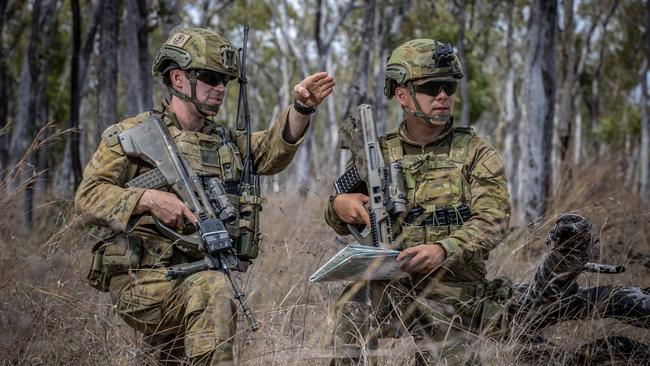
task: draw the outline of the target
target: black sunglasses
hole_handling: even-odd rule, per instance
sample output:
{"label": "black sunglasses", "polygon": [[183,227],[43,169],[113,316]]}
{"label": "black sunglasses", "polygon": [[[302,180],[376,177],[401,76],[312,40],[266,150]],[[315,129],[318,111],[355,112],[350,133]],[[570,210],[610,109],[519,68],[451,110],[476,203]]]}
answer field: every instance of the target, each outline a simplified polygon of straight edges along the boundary
{"label": "black sunglasses", "polygon": [[431,81],[424,84],[414,86],[416,92],[424,94],[435,97],[440,93],[443,89],[447,95],[450,96],[455,94],[457,89],[457,81],[453,80],[440,80],[438,81]]}
{"label": "black sunglasses", "polygon": [[215,87],[222,84],[226,87],[230,79],[229,75],[223,73],[207,70],[196,70],[196,75],[197,79],[204,83],[213,87]]}

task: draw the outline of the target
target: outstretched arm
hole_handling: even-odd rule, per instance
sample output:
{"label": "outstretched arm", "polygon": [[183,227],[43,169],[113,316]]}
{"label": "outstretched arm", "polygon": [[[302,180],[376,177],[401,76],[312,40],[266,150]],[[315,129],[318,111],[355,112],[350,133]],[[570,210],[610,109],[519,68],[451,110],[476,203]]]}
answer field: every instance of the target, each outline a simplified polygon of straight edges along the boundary
{"label": "outstretched arm", "polygon": [[[335,83],[333,77],[324,72],[320,72],[309,76],[298,84],[294,86],[294,95],[298,104],[307,108],[315,108],[328,96],[332,93]],[[303,136],[306,129],[310,121],[310,115],[300,113],[292,106],[289,115],[289,122],[283,134],[284,139],[289,143],[293,143],[297,142],[299,138]]]}

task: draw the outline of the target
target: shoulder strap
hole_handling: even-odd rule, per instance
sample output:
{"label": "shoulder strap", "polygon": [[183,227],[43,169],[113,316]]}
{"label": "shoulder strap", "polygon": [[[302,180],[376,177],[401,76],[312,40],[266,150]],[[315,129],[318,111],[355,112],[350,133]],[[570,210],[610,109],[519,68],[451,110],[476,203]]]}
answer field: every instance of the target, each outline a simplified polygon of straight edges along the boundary
{"label": "shoulder strap", "polygon": [[112,147],[118,144],[119,144],[119,135],[122,131],[123,133],[122,127],[118,124],[114,124],[109,127],[103,132],[101,137],[105,140],[109,147]]}
{"label": "shoulder strap", "polygon": [[465,160],[467,153],[470,141],[476,134],[473,128],[469,127],[457,127],[452,131],[453,137],[450,152],[450,156],[451,160],[457,163],[462,164]]}
{"label": "shoulder strap", "polygon": [[216,126],[218,127],[215,127],[221,139],[224,144],[232,142],[230,131],[225,128],[226,127],[220,126]]}
{"label": "shoulder strap", "polygon": [[160,110],[156,109],[152,109],[150,112],[150,116],[154,116],[155,115],[159,117],[161,120],[164,116],[164,112]]}
{"label": "shoulder strap", "polygon": [[391,132],[385,135],[385,140],[388,152],[389,163],[397,161],[403,158],[404,153],[403,152],[403,147],[398,133]]}

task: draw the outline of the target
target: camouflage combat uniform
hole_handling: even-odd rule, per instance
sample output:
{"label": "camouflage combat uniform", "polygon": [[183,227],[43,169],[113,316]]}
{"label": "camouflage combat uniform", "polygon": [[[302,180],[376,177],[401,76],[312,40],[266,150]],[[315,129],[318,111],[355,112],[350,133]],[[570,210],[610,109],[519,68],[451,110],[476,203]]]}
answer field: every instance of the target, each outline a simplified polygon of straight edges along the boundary
{"label": "camouflage combat uniform", "polygon": [[[77,210],[93,222],[110,227],[115,232],[132,231],[128,239],[138,241],[142,248],[141,262],[128,272],[111,274],[110,285],[111,299],[117,312],[129,325],[145,334],[153,345],[166,345],[172,357],[179,354],[177,348],[185,348],[186,356],[194,361],[203,358],[208,361],[232,360],[232,337],[234,333],[236,306],[231,301],[232,295],[223,273],[214,271],[203,271],[180,280],[165,281],[164,268],[170,265],[192,261],[198,258],[175,247],[170,240],[158,233],[149,216],[141,219],[135,228],[131,227],[138,217],[132,214],[144,190],[140,188],[123,188],[126,182],[150,169],[139,160],[125,156],[115,134],[136,125],[149,117],[151,113],[147,112],[109,127],[103,135],[98,149],[86,167],[75,200]],[[184,157],[196,172],[216,174],[223,179],[226,162],[234,159],[235,164],[242,164],[238,155],[245,147],[244,136],[218,127],[208,120],[200,133],[182,130],[173,112],[166,108],[163,119]],[[254,133],[252,137],[254,163],[258,174],[276,174],[289,164],[302,140],[292,145],[281,138],[288,121],[288,108],[268,130]],[[229,179],[237,179],[239,166],[234,168],[235,175]],[[224,143],[223,132],[232,143]]]}
{"label": "camouflage combat uniform", "polygon": [[[491,327],[495,329],[503,325],[501,306],[510,295],[505,284],[500,281],[487,281],[485,261],[489,252],[498,245],[507,231],[510,215],[509,198],[503,164],[496,150],[470,128],[453,127],[453,116],[438,140],[423,146],[409,140],[405,123],[379,139],[385,163],[398,161],[402,164],[405,178],[408,205],[419,208],[406,218],[398,219],[396,225],[401,249],[422,244],[442,244],[448,257],[439,269],[428,275],[416,274],[399,281],[373,281],[368,284],[351,284],[345,289],[336,306],[335,344],[338,354],[341,350],[355,360],[360,343],[374,348],[377,339],[391,334],[394,323],[417,339],[433,342],[430,348],[424,349],[419,360],[430,363],[438,361],[451,364],[471,363],[475,357],[463,351],[471,335]],[[325,217],[328,224],[341,236],[351,233],[333,209],[331,198]]]}
{"label": "camouflage combat uniform", "polygon": [[[145,189],[141,188],[125,188],[126,183],[150,170],[145,162],[125,155],[118,137],[120,133],[145,121],[155,113],[166,125],[181,154],[198,175],[213,174],[221,179],[228,197],[236,209],[251,203],[237,196],[245,156],[240,152],[246,152],[246,134],[218,126],[209,118],[204,119],[204,125],[199,132],[183,130],[172,109],[165,104],[162,112],[146,112],[109,127],[103,134],[98,149],[87,165],[75,199],[76,210],[90,222],[104,228],[109,234],[96,245],[89,278],[94,287],[109,292],[115,310],[130,326],[144,334],[146,342],[153,347],[146,363],[213,365],[227,365],[233,362],[232,346],[236,322],[236,308],[230,287],[223,273],[215,271],[202,271],[181,279],[170,281],[165,280],[165,267],[202,259],[202,254],[175,245],[158,231],[150,215],[135,215],[134,211]],[[153,67],[154,75],[169,72],[169,61],[174,61],[188,72],[190,83],[197,81],[195,70],[218,71],[232,79],[238,76],[236,54],[228,43],[217,34],[209,30],[185,28],[170,37],[160,50]],[[285,142],[283,135],[288,123],[290,107],[283,112],[269,129],[251,135],[253,163],[256,173],[262,175],[277,174],[289,164],[303,138],[294,143]],[[250,230],[252,220],[235,220],[225,225],[234,241],[245,230]],[[195,85],[190,98],[170,89],[172,94],[187,102],[195,102]]]}

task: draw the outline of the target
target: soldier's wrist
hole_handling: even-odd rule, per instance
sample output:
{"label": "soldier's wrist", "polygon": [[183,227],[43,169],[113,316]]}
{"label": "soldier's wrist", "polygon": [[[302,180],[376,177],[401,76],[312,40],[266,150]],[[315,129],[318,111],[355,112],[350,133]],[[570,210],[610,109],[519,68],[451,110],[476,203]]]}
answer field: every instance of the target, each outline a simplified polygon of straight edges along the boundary
{"label": "soldier's wrist", "polygon": [[433,244],[439,246],[442,250],[444,254],[445,258],[447,258],[447,254],[448,254],[446,249],[444,245],[443,244],[439,242],[436,242]]}
{"label": "soldier's wrist", "polygon": [[316,108],[314,107],[307,106],[301,103],[296,99],[295,98],[293,105],[293,109],[297,112],[303,115],[309,115],[313,114],[316,110]]}
{"label": "soldier's wrist", "polygon": [[136,214],[140,214],[151,211],[151,203],[153,203],[153,199],[150,196],[150,190],[148,189],[143,192],[143,193],[137,203],[134,212]]}

